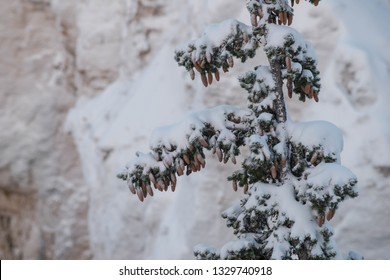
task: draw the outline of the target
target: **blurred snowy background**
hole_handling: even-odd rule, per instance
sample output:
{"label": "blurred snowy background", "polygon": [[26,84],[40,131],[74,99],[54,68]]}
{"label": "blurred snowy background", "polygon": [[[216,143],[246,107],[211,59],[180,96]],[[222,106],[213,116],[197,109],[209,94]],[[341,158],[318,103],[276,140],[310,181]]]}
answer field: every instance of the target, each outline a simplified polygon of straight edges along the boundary
{"label": "blurred snowy background", "polygon": [[[244,65],[236,64],[234,71],[222,76],[221,82],[205,89],[199,79],[192,82],[184,69],[177,66],[173,58],[175,46],[198,36],[207,24],[234,17],[248,23],[244,0],[171,0],[82,0],[0,0],[0,258],[55,259],[192,259],[192,247],[201,242],[219,247],[233,236],[219,215],[242,195],[234,192],[226,179],[233,167],[221,166],[217,160],[209,160],[205,171],[180,179],[176,193],[160,193],[142,203],[128,191],[126,184],[115,177],[137,150],[147,151],[149,138],[154,128],[175,122],[188,112],[211,107],[223,103],[246,106],[246,94],[240,87],[235,76],[265,61],[260,51],[255,59]],[[295,100],[289,102],[290,117],[295,120],[329,120],[342,129],[344,136],[342,162],[358,176],[360,196],[343,204],[333,221],[339,246],[343,253],[354,250],[364,255],[366,259],[390,259],[390,31],[390,0],[324,0],[316,9],[305,3],[297,5],[293,25],[313,43],[318,53],[323,85],[319,103],[308,102],[303,104]]]}

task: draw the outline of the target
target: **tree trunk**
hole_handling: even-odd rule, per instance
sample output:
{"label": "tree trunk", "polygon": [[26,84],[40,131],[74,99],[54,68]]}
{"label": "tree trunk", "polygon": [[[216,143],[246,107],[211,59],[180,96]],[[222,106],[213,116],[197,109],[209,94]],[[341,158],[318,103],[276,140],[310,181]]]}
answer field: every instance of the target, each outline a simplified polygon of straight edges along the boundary
{"label": "tree trunk", "polygon": [[276,84],[276,99],[274,102],[277,120],[278,123],[285,123],[287,119],[287,114],[285,102],[283,92],[283,81],[281,69],[281,62],[278,60],[271,59],[269,60],[272,74]]}
{"label": "tree trunk", "polygon": [[280,60],[273,59],[269,59],[272,74],[276,84],[276,98],[274,102],[274,108],[276,115],[276,120],[278,124],[278,130],[279,134],[277,136],[280,142],[282,142],[284,147],[284,153],[282,156],[281,162],[285,161],[286,165],[280,164],[278,167],[279,180],[282,186],[286,178],[289,168],[289,151],[287,141],[288,141],[288,137],[286,124],[287,118],[287,111],[283,91],[283,86],[282,69]]}

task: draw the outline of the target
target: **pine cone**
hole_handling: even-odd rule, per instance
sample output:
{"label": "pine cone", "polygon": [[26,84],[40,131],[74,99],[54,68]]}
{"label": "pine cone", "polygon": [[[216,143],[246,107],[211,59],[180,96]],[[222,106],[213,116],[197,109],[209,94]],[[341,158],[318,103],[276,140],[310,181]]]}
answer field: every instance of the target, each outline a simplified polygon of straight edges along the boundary
{"label": "pine cone", "polygon": [[238,189],[237,183],[234,179],[232,182],[232,187],[234,191],[237,191]]}
{"label": "pine cone", "polygon": [[144,200],[144,195],[141,189],[139,188],[138,187],[136,192],[138,197],[141,202],[145,201]]}
{"label": "pine cone", "polygon": [[216,81],[219,81],[220,79],[220,75],[218,70],[216,70],[215,75],[214,73]]}
{"label": "pine cone", "polygon": [[201,74],[201,78],[202,82],[205,87],[208,87],[208,82],[206,77],[202,72]]}
{"label": "pine cone", "polygon": [[211,72],[210,71],[207,73],[208,83],[209,84],[211,85],[213,80],[213,77]]}
{"label": "pine cone", "polygon": [[191,80],[194,80],[195,78],[195,73],[192,67],[189,71],[189,73]]}
{"label": "pine cone", "polygon": [[336,211],[336,209],[330,209],[327,214],[326,217],[326,218],[329,222],[334,216]]}
{"label": "pine cone", "polygon": [[293,20],[293,15],[292,14],[288,14],[288,26],[290,26],[292,24]]}
{"label": "pine cone", "polygon": [[131,180],[128,180],[128,185],[129,189],[132,194],[136,194],[136,191],[134,186]]}
{"label": "pine cone", "polygon": [[154,193],[150,185],[146,185],[146,190],[149,195],[153,197]]}
{"label": "pine cone", "polygon": [[248,184],[245,184],[243,188],[244,194],[247,194],[248,192],[248,187],[249,189]]}
{"label": "pine cone", "polygon": [[322,227],[323,223],[324,225],[325,220],[325,216],[324,215],[320,215],[317,220],[317,223],[319,227]]}

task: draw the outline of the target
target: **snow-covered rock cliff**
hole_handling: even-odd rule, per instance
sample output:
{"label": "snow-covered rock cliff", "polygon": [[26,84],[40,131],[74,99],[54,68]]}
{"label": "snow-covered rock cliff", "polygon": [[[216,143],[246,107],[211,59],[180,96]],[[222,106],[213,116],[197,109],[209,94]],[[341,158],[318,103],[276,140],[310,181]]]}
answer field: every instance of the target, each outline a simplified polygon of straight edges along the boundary
{"label": "snow-covered rock cliff", "polygon": [[[209,160],[205,171],[179,180],[176,192],[159,194],[141,204],[135,196],[130,196],[126,184],[116,178],[116,174],[137,150],[146,151],[153,128],[175,122],[190,111],[211,107],[223,103],[244,106],[246,98],[236,79],[236,74],[251,66],[239,64],[216,85],[205,89],[199,80],[192,82],[184,71],[177,66],[173,58],[173,51],[177,45],[199,35],[207,24],[233,17],[248,22],[243,1],[176,0],[172,1],[152,0],[87,0],[83,1],[35,0],[0,0],[0,242],[0,258],[99,259],[192,258],[192,246],[204,242],[219,246],[232,237],[219,214],[240,198],[225,181],[230,172],[214,160]],[[337,212],[334,222],[339,247],[346,253],[352,248],[368,258],[390,259],[390,210],[386,205],[390,195],[390,114],[386,107],[390,102],[390,54],[387,49],[390,39],[388,31],[390,6],[388,1],[325,0],[315,10],[304,3],[297,6],[294,26],[313,42],[319,56],[323,86],[319,104],[290,103],[291,117],[296,120],[321,119],[331,121],[342,129],[344,138],[342,162],[358,176],[360,196],[348,202]],[[261,63],[263,58],[260,52],[253,65]]]}

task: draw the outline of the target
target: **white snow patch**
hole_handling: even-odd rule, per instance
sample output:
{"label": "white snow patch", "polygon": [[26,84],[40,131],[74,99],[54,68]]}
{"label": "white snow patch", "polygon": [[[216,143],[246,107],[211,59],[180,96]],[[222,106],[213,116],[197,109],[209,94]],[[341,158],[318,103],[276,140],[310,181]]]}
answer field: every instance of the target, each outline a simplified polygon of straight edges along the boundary
{"label": "white snow patch", "polygon": [[310,122],[301,122],[295,123],[290,121],[287,126],[288,134],[291,141],[298,144],[300,143],[307,147],[315,147],[322,146],[325,155],[334,154],[340,162],[340,154],[343,148],[343,138],[340,130],[334,125],[326,121],[314,121]]}

